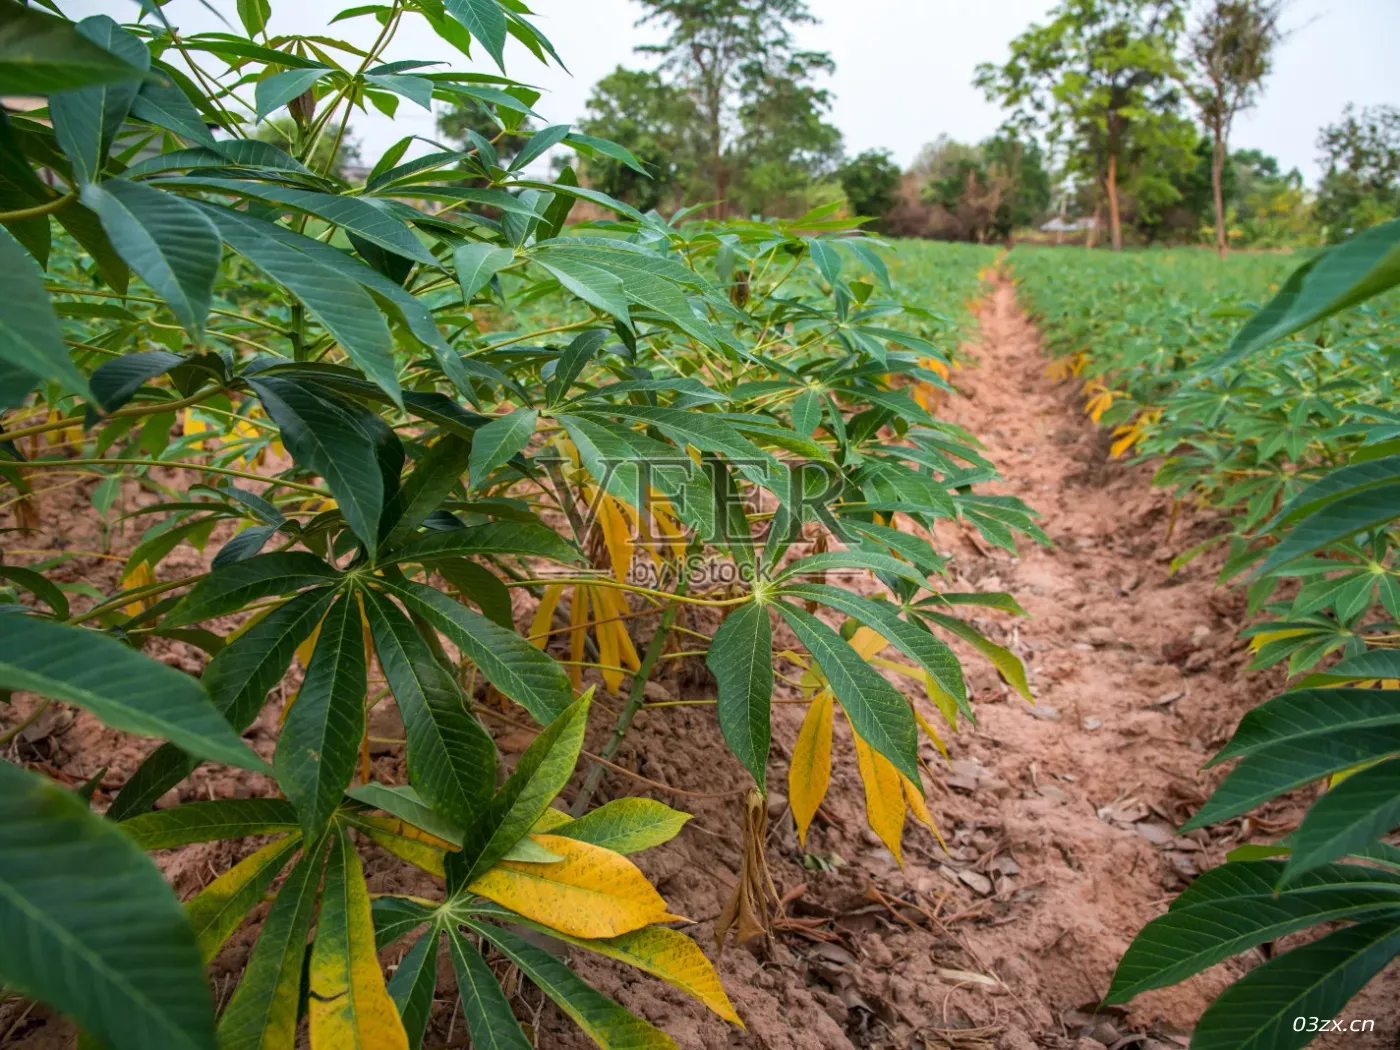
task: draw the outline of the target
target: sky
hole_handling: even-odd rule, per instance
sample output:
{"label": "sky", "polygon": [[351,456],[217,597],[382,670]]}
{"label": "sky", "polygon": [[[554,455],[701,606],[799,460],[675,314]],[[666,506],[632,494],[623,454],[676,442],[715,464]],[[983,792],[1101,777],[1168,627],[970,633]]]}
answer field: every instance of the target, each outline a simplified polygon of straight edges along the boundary
{"label": "sky", "polygon": [[[1050,0],[808,0],[821,24],[802,28],[797,37],[802,47],[831,52],[836,73],[823,81],[835,96],[830,118],[843,133],[848,153],[887,148],[901,166],[908,166],[923,144],[944,133],[962,141],[977,141],[995,131],[1002,115],[970,82],[980,61],[1005,61],[1010,40],[1050,10]],[[1400,3],[1395,0],[1289,0],[1284,22],[1292,32],[1281,48],[1260,104],[1237,119],[1232,148],[1256,148],[1278,157],[1284,170],[1298,167],[1311,185],[1319,175],[1314,144],[1319,127],[1336,120],[1347,105],[1400,104]],[[642,8],[631,0],[530,0],[538,27],[549,36],[569,68],[545,67],[511,39],[506,52],[508,74],[545,92],[536,109],[551,123],[570,123],[582,115],[592,84],[619,64],[641,69],[654,60],[633,52],[634,45],[660,39],[657,29],[634,27]],[[272,0],[271,32],[326,33],[364,44],[378,25],[367,17],[327,26],[334,14],[357,0]],[[434,135],[434,116],[405,99],[393,120],[373,110],[353,117],[351,127],[369,163],[405,134]],[[418,18],[396,40],[387,58],[435,59],[485,71],[490,60],[480,55],[467,64]],[[226,28],[196,0],[175,0],[166,9],[168,17],[185,32]],[[123,20],[134,5],[128,0],[58,0],[74,18],[101,11]],[[236,25],[234,0],[208,0]]]}

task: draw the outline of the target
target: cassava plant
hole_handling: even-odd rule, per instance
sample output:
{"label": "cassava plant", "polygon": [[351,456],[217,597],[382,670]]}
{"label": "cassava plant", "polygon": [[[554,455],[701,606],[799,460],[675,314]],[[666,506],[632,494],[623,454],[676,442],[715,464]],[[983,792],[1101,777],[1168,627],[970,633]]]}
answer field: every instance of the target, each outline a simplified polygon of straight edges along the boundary
{"label": "cassava plant", "polygon": [[[954,614],[967,604],[1018,612],[1010,595],[940,593],[929,529],[943,518],[1004,546],[1041,533],[1019,500],[974,491],[996,475],[972,436],[933,414],[948,373],[947,318],[896,298],[878,245],[828,207],[790,221],[717,222],[640,212],[578,182],[570,167],[544,182],[524,170],[556,146],[642,168],[626,150],[540,119],[535,91],[503,76],[508,38],[546,62],[559,60],[519,0],[405,0],[347,9],[332,20],[366,24],[368,44],[277,33],[277,13],[263,0],[237,4],[241,31],[184,34],[157,4],[126,25],[0,0],[0,93],[43,97],[42,107],[0,118],[0,262],[9,284],[0,322],[0,471],[13,524],[0,574],[0,667],[9,749],[50,703],[75,704],[114,729],[159,741],[97,816],[101,775],[73,791],[48,775],[0,763],[0,983],[73,1017],[93,1046],[291,1048],[305,1016],[313,1048],[419,1046],[431,1006],[436,943],[448,941],[473,1045],[527,1045],[492,968],[496,955],[517,967],[604,1047],[674,1045],[520,936],[521,926],[641,967],[737,1021],[711,967],[625,854],[669,839],[685,817],[649,800],[619,800],[585,814],[600,764],[573,797],[573,817],[551,808],[579,756],[593,688],[622,695],[608,758],[645,700],[643,686],[664,662],[701,653],[716,676],[718,728],[761,792],[766,783],[775,679],[812,698],[810,784],[797,769],[794,795],[815,810],[836,705],[854,728],[874,826],[897,852],[906,807],[926,819],[917,735],[932,723],[877,667],[925,692],[949,727],[972,714],[960,664],[943,636],[966,640],[1025,694],[1019,662]],[[403,138],[353,184],[330,167],[355,110],[477,105],[500,133],[466,130],[463,149]],[[142,850],[252,836],[256,847],[181,908]],[[370,899],[359,856],[376,846],[439,879],[436,897]],[[253,953],[218,1015],[202,968],[268,895]],[[155,805],[207,761],[247,769],[263,796]],[[369,760],[368,711],[391,697],[403,721],[406,785],[383,782]],[[392,56],[404,27],[427,28],[488,73]],[[77,487],[104,550],[53,543],[59,491]],[[495,744],[477,715],[543,727],[499,788]],[[427,926],[386,985],[375,950]],[[201,655],[196,677],[153,658],[177,644]],[[294,129],[286,150],[257,136],[269,117]],[[568,227],[580,199],[615,217]],[[283,704],[270,733],[254,726],[275,689]],[[119,583],[89,571],[102,558],[121,562]],[[870,580],[864,594],[834,585],[842,574]],[[774,614],[797,641],[775,648]],[[494,143],[510,134],[524,143],[507,158]],[[678,632],[705,647],[674,651]]]}

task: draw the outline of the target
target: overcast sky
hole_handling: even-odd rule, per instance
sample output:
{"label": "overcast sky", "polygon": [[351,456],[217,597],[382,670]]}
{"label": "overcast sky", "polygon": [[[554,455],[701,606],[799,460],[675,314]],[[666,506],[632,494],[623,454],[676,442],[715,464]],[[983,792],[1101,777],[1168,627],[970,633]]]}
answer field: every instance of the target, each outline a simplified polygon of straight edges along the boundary
{"label": "overcast sky", "polygon": [[[970,83],[977,63],[1005,60],[1009,41],[1054,6],[1050,0],[808,0],[822,24],[800,30],[801,45],[831,52],[837,71],[826,82],[836,97],[831,118],[843,133],[848,153],[885,147],[905,166],[924,144],[942,133],[973,142],[993,132],[1002,116]],[[1294,31],[1282,48],[1260,106],[1238,119],[1232,146],[1260,149],[1279,158],[1284,169],[1297,166],[1312,183],[1318,175],[1314,143],[1319,126],[1337,119],[1346,104],[1400,104],[1400,3],[1395,0],[1290,0],[1285,21]],[[648,64],[632,47],[658,37],[657,31],[633,27],[642,9],[630,0],[530,0],[539,27],[552,39],[570,71],[542,66],[512,39],[506,52],[509,75],[545,90],[537,110],[551,122],[568,124],[580,116],[593,83],[620,63],[636,67]],[[271,32],[324,33],[363,43],[377,26],[369,17],[327,26],[336,11],[355,5],[355,0],[272,0]],[[406,99],[392,121],[373,109],[350,121],[369,161],[405,134],[433,135],[433,117]],[[421,19],[411,19],[387,56],[391,59],[441,59],[461,69],[460,55],[435,37]],[[175,0],[165,11],[183,30],[226,29],[195,0]],[[101,11],[129,19],[130,0],[59,0],[73,17]],[[236,25],[234,0],[209,0]],[[486,56],[477,56],[469,68],[486,69]]]}

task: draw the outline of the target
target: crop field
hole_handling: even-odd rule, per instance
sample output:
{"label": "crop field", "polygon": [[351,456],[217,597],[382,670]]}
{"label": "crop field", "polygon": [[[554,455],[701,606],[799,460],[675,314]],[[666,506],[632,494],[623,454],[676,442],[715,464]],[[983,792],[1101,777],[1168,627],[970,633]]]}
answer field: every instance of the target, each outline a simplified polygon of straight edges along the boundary
{"label": "crop field", "polygon": [[[364,46],[323,35],[270,35],[265,0],[238,0],[239,29],[182,33],[156,9],[127,24],[0,0],[0,94],[35,103],[0,116],[0,1048],[96,1050],[579,1050],[849,1050],[1240,1050],[1363,1045],[1400,1027],[1400,569],[1394,552],[1400,509],[1400,219],[1377,223],[1326,248],[1262,252],[957,244],[882,236],[842,198],[749,213],[627,199],[658,159],[566,124],[539,125],[540,92],[504,74],[507,40],[550,68],[564,61],[517,0],[411,1],[340,12],[373,27]],[[475,113],[452,148],[406,136],[354,173],[339,160],[350,116],[407,103]],[[418,31],[459,56],[457,67],[414,57]]]}

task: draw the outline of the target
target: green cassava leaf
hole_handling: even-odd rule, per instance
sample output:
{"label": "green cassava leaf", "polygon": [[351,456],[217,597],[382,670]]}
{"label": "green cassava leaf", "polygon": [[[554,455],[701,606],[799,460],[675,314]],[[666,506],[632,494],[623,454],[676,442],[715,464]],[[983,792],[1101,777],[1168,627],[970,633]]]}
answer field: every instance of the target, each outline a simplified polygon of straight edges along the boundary
{"label": "green cassava leaf", "polygon": [[439,664],[411,622],[388,598],[371,591],[364,594],[364,606],[381,669],[398,705],[406,730],[409,779],[424,800],[438,812],[461,827],[468,827],[483,813],[495,786],[496,751],[492,739],[464,706],[463,696],[451,674]]}
{"label": "green cassava leaf", "polygon": [[29,691],[84,707],[113,728],[136,734],[159,737],[203,758],[263,772],[267,765],[239,739],[198,680],[141,654],[103,634],[26,616],[7,616],[0,642],[0,688]]}
{"label": "green cassava leaf", "polygon": [[156,1046],[192,1050],[215,1050],[213,1003],[194,937],[179,905],[156,866],[113,824],[90,812],[82,799],[60,785],[0,761],[0,975],[7,988],[48,1003],[67,1014],[113,1050],[144,1050]]}
{"label": "green cassava leaf", "polygon": [[203,341],[205,324],[212,302],[213,289],[223,250],[218,232],[201,209],[175,195],[141,183],[113,178],[102,183],[90,183],[82,189],[82,202],[98,215],[113,247],[123,260],[159,294],[198,347]]}
{"label": "green cassava leaf", "polygon": [[713,638],[706,661],[717,682],[718,719],[726,744],[750,772],[760,790],[766,793],[766,770],[771,736],[770,711],[773,686],[772,633],[768,607],[752,601],[728,615]]}
{"label": "green cassava leaf", "polygon": [[303,684],[291,704],[278,741],[274,766],[280,787],[295,806],[307,841],[317,841],[340,802],[352,778],[365,728],[366,660],[359,604],[354,594],[342,595],[326,614]]}
{"label": "green cassava leaf", "polygon": [[834,695],[857,733],[915,784],[920,783],[916,750],[917,726],[908,702],[838,634],[811,614],[784,602],[778,602],[777,607],[800,641],[810,652],[830,684]]}

